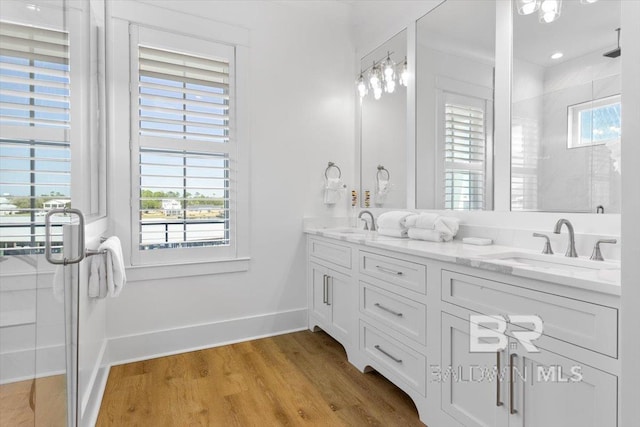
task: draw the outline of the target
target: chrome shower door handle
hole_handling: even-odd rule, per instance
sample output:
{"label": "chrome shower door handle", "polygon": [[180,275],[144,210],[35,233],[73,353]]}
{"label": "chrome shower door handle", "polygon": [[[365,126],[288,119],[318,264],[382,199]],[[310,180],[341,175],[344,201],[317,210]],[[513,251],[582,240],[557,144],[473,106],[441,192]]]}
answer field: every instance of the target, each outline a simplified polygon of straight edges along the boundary
{"label": "chrome shower door handle", "polygon": [[[65,208],[61,209],[52,209],[48,211],[45,217],[45,258],[49,263],[59,265],[67,265],[81,262],[85,256],[85,219],[83,214],[79,209],[69,208]],[[62,214],[77,215],[79,219],[78,241],[79,255],[70,259],[64,257],[60,259],[53,258],[51,238],[51,217],[56,214]]]}

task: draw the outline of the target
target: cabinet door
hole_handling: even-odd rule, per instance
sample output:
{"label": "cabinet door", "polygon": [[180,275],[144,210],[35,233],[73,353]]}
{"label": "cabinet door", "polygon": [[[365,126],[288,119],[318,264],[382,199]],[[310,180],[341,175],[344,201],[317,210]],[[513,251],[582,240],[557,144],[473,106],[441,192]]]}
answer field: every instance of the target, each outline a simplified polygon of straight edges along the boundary
{"label": "cabinet door", "polygon": [[350,277],[337,273],[333,271],[329,271],[328,286],[328,302],[331,313],[331,324],[334,335],[334,337],[345,344],[348,339],[353,335],[356,311],[357,313],[357,301],[354,296],[355,292],[355,287]]}
{"label": "cabinet door", "polygon": [[517,413],[510,416],[509,427],[617,427],[617,377],[610,374],[542,349],[537,353],[528,352],[514,342],[509,345],[512,354],[517,354],[514,363],[517,373],[514,378],[514,390]]}
{"label": "cabinet door", "polygon": [[326,329],[330,322],[330,307],[327,303],[328,299],[328,285],[329,277],[327,269],[314,263],[310,262],[309,264],[310,278],[310,290],[311,294],[310,307],[312,314],[324,329]]}
{"label": "cabinet door", "polygon": [[505,427],[508,423],[508,413],[505,407],[505,403],[507,387],[504,379],[499,381],[500,372],[504,372],[506,360],[501,360],[501,366],[497,367],[497,353],[470,352],[470,333],[469,322],[442,312],[442,341],[440,375],[434,375],[434,369],[431,370],[431,381],[441,381],[441,409],[466,427]]}

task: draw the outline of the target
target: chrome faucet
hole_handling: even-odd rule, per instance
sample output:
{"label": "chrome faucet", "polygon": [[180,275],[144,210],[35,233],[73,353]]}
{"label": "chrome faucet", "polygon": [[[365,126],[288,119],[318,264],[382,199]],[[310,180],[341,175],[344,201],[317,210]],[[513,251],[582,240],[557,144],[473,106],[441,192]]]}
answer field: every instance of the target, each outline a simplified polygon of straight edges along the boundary
{"label": "chrome faucet", "polygon": [[555,226],[554,231],[555,234],[560,234],[562,225],[566,225],[569,233],[569,244],[565,256],[570,257],[578,257],[575,246],[575,239],[574,230],[572,225],[569,220],[563,218],[558,220]]}
{"label": "chrome faucet", "polygon": [[[364,214],[368,214],[371,218],[371,225],[370,230],[372,231],[376,231],[376,228],[375,219],[373,215],[370,211],[366,210],[364,210],[359,213],[358,218],[361,219]],[[364,230],[369,230],[368,224],[366,220],[365,221]]]}

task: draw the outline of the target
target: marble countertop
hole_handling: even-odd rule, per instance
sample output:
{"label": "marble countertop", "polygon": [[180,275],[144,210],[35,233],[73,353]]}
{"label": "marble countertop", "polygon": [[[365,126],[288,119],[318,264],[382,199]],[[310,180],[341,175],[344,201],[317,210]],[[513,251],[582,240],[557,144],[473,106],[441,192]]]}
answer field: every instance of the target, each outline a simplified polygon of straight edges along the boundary
{"label": "marble countertop", "polygon": [[[621,294],[620,282],[621,284],[620,263],[615,261],[598,264],[603,269],[579,268],[568,268],[530,265],[513,260],[519,255],[547,260],[562,262],[563,254],[539,256],[539,252],[507,246],[496,245],[480,246],[465,244],[457,240],[452,242],[440,243],[385,236],[380,235],[376,232],[366,232],[352,228],[305,228],[305,233],[363,245],[368,247],[388,250],[495,272],[565,285],[617,296]],[[595,262],[581,256],[576,262],[593,266]],[[495,259],[502,254],[511,259]]]}

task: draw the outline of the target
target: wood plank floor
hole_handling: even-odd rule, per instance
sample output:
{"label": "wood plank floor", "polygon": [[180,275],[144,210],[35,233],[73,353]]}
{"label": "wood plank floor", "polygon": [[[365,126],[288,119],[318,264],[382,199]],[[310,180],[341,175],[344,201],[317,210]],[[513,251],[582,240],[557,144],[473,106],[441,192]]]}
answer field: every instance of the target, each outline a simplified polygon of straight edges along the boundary
{"label": "wood plank floor", "polygon": [[66,378],[63,374],[30,380],[22,381],[0,385],[0,426],[5,427],[58,426],[62,427],[66,425]]}
{"label": "wood plank floor", "polygon": [[376,372],[362,374],[348,362],[343,348],[324,332],[303,331],[274,337],[112,367],[109,376],[97,424],[98,427],[115,426],[370,426],[422,426],[413,402],[407,395]]}

